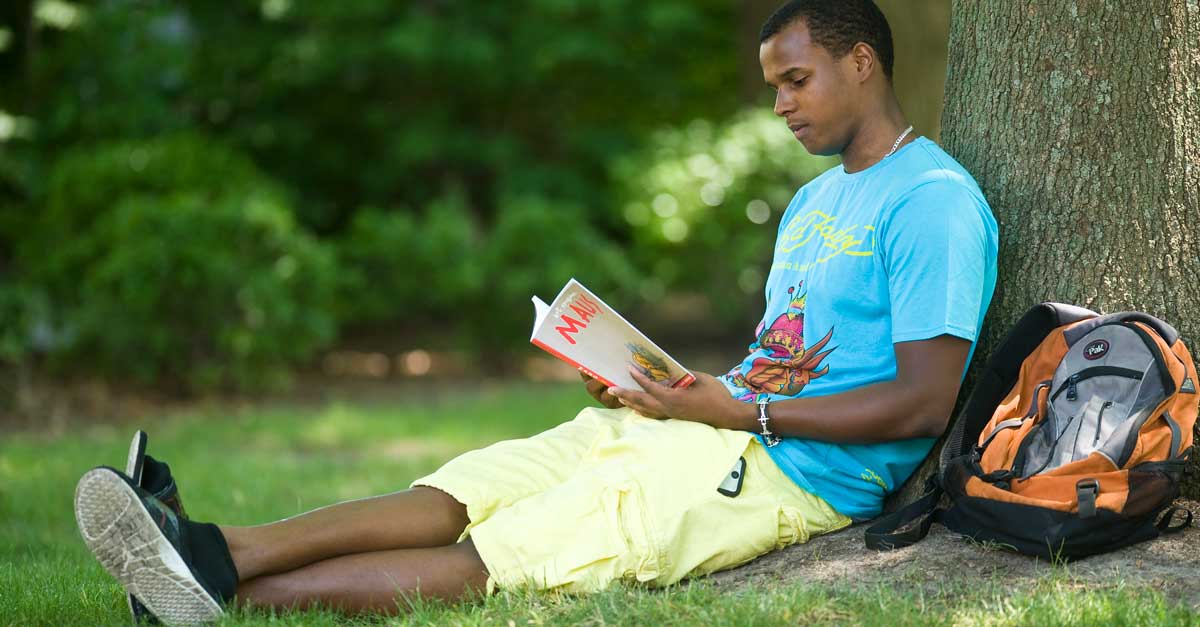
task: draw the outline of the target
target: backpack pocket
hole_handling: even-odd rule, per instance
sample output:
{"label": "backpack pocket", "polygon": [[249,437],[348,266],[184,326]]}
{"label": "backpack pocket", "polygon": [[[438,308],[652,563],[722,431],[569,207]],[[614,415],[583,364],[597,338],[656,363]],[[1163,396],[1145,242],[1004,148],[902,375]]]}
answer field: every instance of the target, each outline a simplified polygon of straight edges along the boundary
{"label": "backpack pocket", "polygon": [[1047,468],[1056,468],[1087,457],[1107,443],[1110,436],[1127,420],[1129,412],[1128,406],[1099,396],[1093,396],[1082,409],[1078,417],[1074,419],[1063,434]]}
{"label": "backpack pocket", "polygon": [[[1027,435],[1028,446],[1024,456],[1018,456],[1015,470],[1018,477],[1024,478],[1054,469],[1085,458],[1098,451],[1119,467],[1113,454],[1119,455],[1129,434],[1129,408],[1127,404],[1111,400],[1099,395],[1093,395],[1085,403],[1078,405],[1074,415],[1064,415],[1061,411],[1062,406],[1051,402],[1047,407],[1047,416],[1036,431]],[[1117,449],[1117,454],[1108,450]]]}

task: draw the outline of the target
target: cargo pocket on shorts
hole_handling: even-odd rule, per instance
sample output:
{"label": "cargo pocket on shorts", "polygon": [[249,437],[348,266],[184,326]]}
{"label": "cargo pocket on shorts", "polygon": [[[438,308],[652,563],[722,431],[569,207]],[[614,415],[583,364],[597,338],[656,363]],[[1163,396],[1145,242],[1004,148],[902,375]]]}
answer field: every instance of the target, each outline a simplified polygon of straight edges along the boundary
{"label": "cargo pocket on shorts", "polygon": [[643,492],[639,483],[631,479],[610,482],[599,490],[595,510],[576,524],[574,531],[575,541],[565,543],[564,549],[557,558],[560,585],[570,592],[593,592],[605,589],[613,581],[619,579],[644,582],[655,579],[664,568],[663,552],[658,549],[653,532],[648,526]]}
{"label": "cargo pocket on shorts", "polygon": [[808,527],[808,523],[803,514],[794,508],[786,506],[780,506],[778,510],[778,531],[775,549],[781,549],[796,543],[804,543],[808,541],[811,535]]}
{"label": "cargo pocket on shorts", "polygon": [[[684,576],[700,576],[736,567],[749,562],[780,547],[778,541],[781,517],[779,508],[772,508],[767,502],[761,502],[761,506],[726,508],[710,513],[707,522],[711,530],[703,536],[706,542],[677,547],[683,560],[681,567],[685,572],[676,572],[666,580],[655,582],[663,585],[673,583]],[[717,503],[722,506],[728,498],[722,496]]]}

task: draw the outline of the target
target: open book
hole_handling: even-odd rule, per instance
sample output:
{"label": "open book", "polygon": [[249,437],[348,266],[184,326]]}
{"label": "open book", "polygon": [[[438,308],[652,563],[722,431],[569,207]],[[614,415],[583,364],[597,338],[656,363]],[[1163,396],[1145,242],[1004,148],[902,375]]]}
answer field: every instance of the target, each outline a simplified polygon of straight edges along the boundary
{"label": "open book", "polygon": [[671,387],[685,387],[695,380],[694,376],[604,302],[572,278],[549,306],[534,295],[535,317],[531,342],[586,374],[608,385],[636,389],[641,388],[627,371],[631,365],[651,379]]}

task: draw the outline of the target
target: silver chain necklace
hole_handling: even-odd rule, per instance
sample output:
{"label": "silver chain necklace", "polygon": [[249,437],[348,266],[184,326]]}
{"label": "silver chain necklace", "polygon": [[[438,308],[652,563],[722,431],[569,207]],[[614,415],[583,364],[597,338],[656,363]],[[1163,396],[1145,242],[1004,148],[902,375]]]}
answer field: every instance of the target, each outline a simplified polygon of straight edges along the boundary
{"label": "silver chain necklace", "polygon": [[883,156],[885,158],[895,153],[898,148],[900,144],[909,133],[913,130],[913,126],[909,125],[903,132],[896,140],[893,146],[889,152]]}

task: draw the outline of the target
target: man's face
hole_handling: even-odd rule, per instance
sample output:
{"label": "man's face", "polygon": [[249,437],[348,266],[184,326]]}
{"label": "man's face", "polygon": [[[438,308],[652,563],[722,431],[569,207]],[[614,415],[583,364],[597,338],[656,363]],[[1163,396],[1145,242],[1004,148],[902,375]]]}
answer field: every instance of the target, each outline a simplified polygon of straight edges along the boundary
{"label": "man's face", "polygon": [[860,83],[856,79],[856,64],[852,53],[835,60],[826,49],[810,39],[809,31],[803,20],[798,20],[760,45],[760,60],[765,82],[777,91],[774,112],[786,120],[789,128],[810,153],[820,155],[840,154],[849,141],[858,116],[855,97]]}

